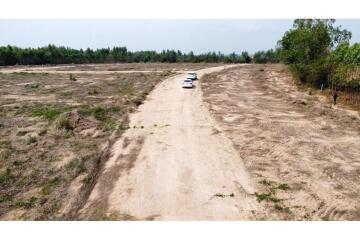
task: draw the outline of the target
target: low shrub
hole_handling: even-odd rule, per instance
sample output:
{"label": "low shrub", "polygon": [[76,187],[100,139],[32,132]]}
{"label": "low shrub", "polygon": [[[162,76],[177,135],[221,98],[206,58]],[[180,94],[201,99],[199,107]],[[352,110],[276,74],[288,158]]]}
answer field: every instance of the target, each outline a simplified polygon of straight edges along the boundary
{"label": "low shrub", "polygon": [[63,115],[60,115],[55,121],[55,128],[59,130],[64,130],[68,131],[73,129],[70,123],[70,120]]}
{"label": "low shrub", "polygon": [[69,80],[73,81],[77,81],[76,77],[72,74],[70,72],[69,79]]}

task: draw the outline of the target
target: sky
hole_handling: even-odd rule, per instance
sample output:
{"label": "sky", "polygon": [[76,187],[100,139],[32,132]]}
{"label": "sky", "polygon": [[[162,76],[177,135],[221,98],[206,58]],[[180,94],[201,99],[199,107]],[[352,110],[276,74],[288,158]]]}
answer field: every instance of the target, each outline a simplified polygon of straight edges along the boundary
{"label": "sky", "polygon": [[[118,46],[126,46],[130,51],[147,50],[153,50],[160,51],[166,49],[180,50],[184,52],[194,51],[196,53],[203,53],[211,51],[226,53],[247,51],[251,53],[261,50],[266,50],[275,47],[277,42],[287,30],[292,27],[293,20],[288,19],[278,20],[273,19],[265,20],[236,19],[220,20],[212,19],[194,20],[190,19],[164,20],[147,19],[131,20],[17,20],[9,20],[1,19],[0,24],[0,45],[15,45],[19,47],[39,47],[52,44],[80,49],[89,47],[94,49]],[[341,25],[353,33],[352,43],[360,41],[360,19],[356,20],[337,20],[336,24]]]}

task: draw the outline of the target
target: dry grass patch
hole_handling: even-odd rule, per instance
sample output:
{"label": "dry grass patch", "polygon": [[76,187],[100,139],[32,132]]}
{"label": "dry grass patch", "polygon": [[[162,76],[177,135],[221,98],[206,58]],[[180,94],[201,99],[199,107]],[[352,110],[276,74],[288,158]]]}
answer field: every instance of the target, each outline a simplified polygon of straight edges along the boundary
{"label": "dry grass patch", "polygon": [[[21,216],[16,215],[16,219],[50,220],[55,219],[68,219],[70,213],[61,211],[66,202],[74,198],[68,191],[70,185],[79,175],[84,175],[80,189],[78,193],[80,199],[72,202],[76,204],[81,204],[81,198],[86,196],[87,189],[93,184],[106,154],[104,152],[109,148],[104,148],[109,142],[110,136],[115,137],[128,128],[127,119],[128,113],[142,103],[147,95],[159,81],[174,74],[170,72],[148,73],[121,73],[103,75],[86,73],[73,75],[59,73],[55,74],[19,72],[20,73],[0,74],[0,219],[13,211],[22,210]],[[75,156],[67,162],[60,164],[66,156]],[[72,206],[71,210],[75,211],[77,206]]]}

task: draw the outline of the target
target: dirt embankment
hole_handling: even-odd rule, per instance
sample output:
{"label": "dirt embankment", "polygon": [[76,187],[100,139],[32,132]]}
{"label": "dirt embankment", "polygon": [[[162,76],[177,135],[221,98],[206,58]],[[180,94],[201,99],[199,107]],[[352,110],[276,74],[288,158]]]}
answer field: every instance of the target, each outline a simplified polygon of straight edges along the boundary
{"label": "dirt embankment", "polygon": [[268,213],[265,219],[320,220],[360,220],[360,206],[359,201],[360,191],[360,123],[359,115],[355,112],[340,109],[302,92],[297,91],[292,79],[283,65],[246,65],[210,75],[204,78],[201,85],[204,93],[204,99],[222,129],[244,161],[246,168],[249,172],[252,179],[256,182],[257,193],[256,198],[267,209]]}

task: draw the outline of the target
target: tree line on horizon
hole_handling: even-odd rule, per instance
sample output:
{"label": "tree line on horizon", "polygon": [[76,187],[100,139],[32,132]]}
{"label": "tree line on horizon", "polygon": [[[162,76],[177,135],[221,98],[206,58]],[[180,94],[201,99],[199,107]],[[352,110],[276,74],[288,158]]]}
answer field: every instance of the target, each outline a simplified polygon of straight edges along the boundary
{"label": "tree line on horizon", "polygon": [[0,66],[17,65],[69,64],[75,63],[115,63],[158,62],[171,63],[180,62],[197,63],[201,62],[216,63],[286,63],[294,75],[303,84],[316,87],[328,87],[338,86],[360,91],[360,42],[350,45],[351,33],[347,30],[335,25],[335,19],[295,19],[292,28],[288,30],[278,42],[276,48],[265,51],[259,51],[251,55],[247,52],[226,54],[219,52],[210,52],[202,54],[186,53],[174,50],[154,51],[130,51],[125,47],[104,48],[93,50],[89,48],[80,50],[67,47],[59,47],[52,45],[36,48],[21,48],[9,45],[0,47]]}
{"label": "tree line on horizon", "polygon": [[19,65],[32,65],[55,64],[64,64],[97,63],[116,63],[151,62],[164,62],[168,63],[183,62],[195,63],[202,62],[215,63],[219,62],[228,63],[249,63],[253,61],[248,52],[244,51],[240,54],[234,53],[228,54],[224,54],[220,52],[210,52],[202,54],[194,54],[192,51],[188,53],[184,53],[180,51],[170,50],[165,50],[160,52],[152,51],[130,51],[125,47],[104,48],[93,50],[89,48],[79,50],[67,47],[58,47],[51,44],[45,47],[33,48],[21,48],[9,45],[0,47],[0,66]]}

